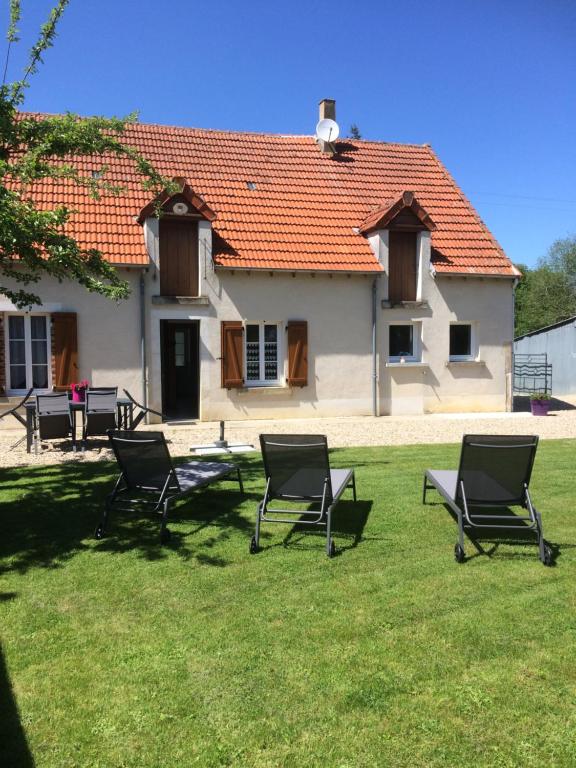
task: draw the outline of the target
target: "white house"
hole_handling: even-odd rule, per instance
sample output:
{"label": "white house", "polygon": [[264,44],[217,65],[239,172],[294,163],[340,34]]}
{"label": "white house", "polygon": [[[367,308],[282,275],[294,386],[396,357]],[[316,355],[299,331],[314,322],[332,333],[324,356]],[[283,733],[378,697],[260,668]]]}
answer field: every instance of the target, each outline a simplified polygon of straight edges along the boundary
{"label": "white house", "polygon": [[[0,296],[0,386],[9,398],[33,386],[38,390],[64,387],[83,377],[95,385],[116,384],[170,417],[204,420],[463,411],[495,411],[509,409],[513,334],[513,285],[518,273],[430,147],[348,139],[329,145],[308,136],[268,135],[135,124],[128,129],[125,140],[139,149],[163,175],[178,179],[178,193],[162,196],[160,219],[127,160],[107,159],[110,179],[126,187],[125,195],[94,200],[70,182],[44,182],[35,189],[43,205],[64,203],[75,211],[69,228],[82,245],[98,248],[132,286],[131,298],[116,305],[75,285],[46,279],[34,287],[43,304],[22,313]],[[96,172],[102,161],[77,158],[83,173]],[[334,117],[334,101],[320,103],[320,117]]]}

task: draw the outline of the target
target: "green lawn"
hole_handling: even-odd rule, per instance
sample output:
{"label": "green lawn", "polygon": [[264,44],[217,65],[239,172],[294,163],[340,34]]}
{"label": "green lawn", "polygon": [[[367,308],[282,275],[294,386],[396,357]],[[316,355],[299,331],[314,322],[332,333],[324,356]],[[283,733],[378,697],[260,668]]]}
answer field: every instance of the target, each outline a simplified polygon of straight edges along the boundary
{"label": "green lawn", "polygon": [[560,548],[555,568],[542,567],[535,546],[502,544],[489,556],[475,556],[460,566],[452,559],[457,526],[433,491],[430,506],[421,506],[421,475],[425,467],[455,468],[459,446],[419,446],[332,451],[334,466],[356,466],[359,502],[342,501],[335,526],[340,555],[331,560],[324,554],[324,538],[277,525],[263,528],[262,553],[248,555],[255,507],[264,487],[259,458],[240,458],[248,493],[243,499],[232,483],[208,489],[175,508],[170,546],[159,547],[157,520],[128,516],[112,518],[109,537],[97,542],[91,537],[115,469],[108,463],[0,470],[0,632],[3,660],[0,669],[0,766],[180,768],[207,766],[362,768],[366,766],[576,766],[576,591],[575,440],[541,443],[532,484],[533,498],[542,513],[546,537]]}

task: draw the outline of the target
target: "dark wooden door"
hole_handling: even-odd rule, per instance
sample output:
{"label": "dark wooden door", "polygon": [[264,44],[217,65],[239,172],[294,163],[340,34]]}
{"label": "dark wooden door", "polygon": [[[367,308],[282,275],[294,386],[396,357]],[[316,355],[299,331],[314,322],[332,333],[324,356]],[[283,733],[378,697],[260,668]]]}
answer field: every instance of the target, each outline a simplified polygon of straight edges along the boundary
{"label": "dark wooden door", "polygon": [[163,296],[187,296],[194,297],[199,294],[198,243],[198,226],[196,221],[168,219],[160,219],[160,291]]}
{"label": "dark wooden door", "polygon": [[389,301],[393,303],[404,301],[415,301],[417,293],[417,265],[416,242],[417,234],[413,232],[406,232],[389,230]]}
{"label": "dark wooden door", "polygon": [[163,411],[169,419],[184,419],[199,418],[199,321],[174,322],[170,321],[162,321],[161,327],[162,347],[162,381]]}

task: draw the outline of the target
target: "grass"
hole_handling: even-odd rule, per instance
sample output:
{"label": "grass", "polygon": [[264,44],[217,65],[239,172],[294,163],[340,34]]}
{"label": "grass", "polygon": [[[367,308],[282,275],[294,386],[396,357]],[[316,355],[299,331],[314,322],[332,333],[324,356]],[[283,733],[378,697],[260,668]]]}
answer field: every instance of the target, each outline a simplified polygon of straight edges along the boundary
{"label": "grass", "polygon": [[323,538],[281,525],[264,527],[263,551],[254,557],[247,554],[255,507],[264,487],[259,459],[241,458],[248,494],[243,499],[233,484],[207,489],[175,509],[170,546],[158,546],[158,521],[128,515],[111,520],[110,537],[98,542],[91,537],[115,468],[104,463],[1,470],[0,545],[0,632],[3,660],[0,666],[0,764],[14,768],[213,766],[362,768],[370,766],[574,766],[576,762],[576,665],[574,466],[575,441],[549,441],[540,445],[532,486],[534,500],[542,512],[547,539],[560,547],[555,568],[541,566],[535,546],[501,544],[488,556],[473,556],[461,566],[452,559],[457,526],[432,491],[428,507],[420,505],[422,469],[455,467],[459,446],[417,446],[333,451],[334,466],[356,466],[360,504],[342,501],[336,525],[340,556],[326,559]]}

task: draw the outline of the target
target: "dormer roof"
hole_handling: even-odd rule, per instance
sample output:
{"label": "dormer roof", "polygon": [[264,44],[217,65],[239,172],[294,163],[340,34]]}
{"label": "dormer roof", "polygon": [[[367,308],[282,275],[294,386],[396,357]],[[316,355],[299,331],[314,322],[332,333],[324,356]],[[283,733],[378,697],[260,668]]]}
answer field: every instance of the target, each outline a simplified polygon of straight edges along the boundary
{"label": "dormer roof", "polygon": [[407,211],[411,212],[414,223],[409,224],[411,229],[425,229],[431,232],[437,228],[430,215],[418,201],[413,192],[405,191],[398,197],[389,199],[369,214],[360,225],[359,232],[365,235],[376,230],[388,228],[401,213]]}

